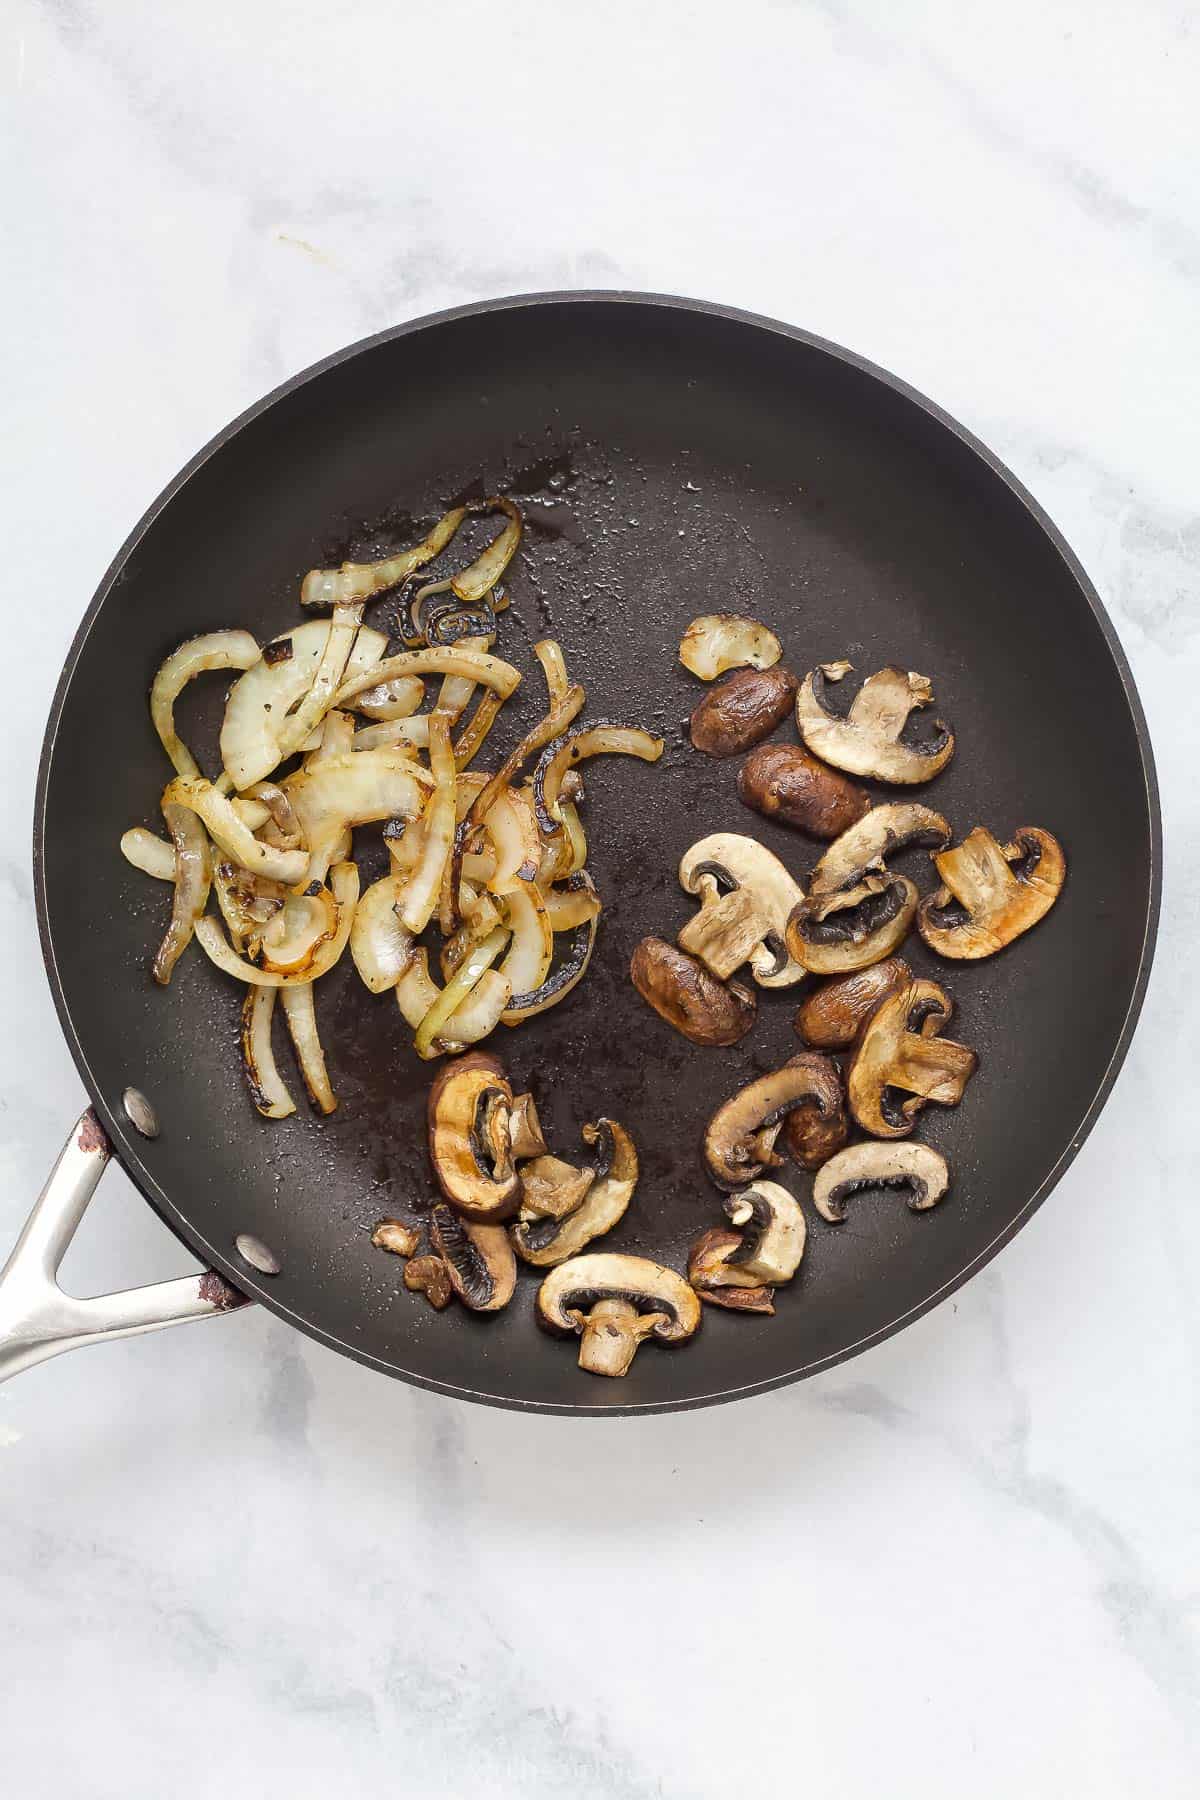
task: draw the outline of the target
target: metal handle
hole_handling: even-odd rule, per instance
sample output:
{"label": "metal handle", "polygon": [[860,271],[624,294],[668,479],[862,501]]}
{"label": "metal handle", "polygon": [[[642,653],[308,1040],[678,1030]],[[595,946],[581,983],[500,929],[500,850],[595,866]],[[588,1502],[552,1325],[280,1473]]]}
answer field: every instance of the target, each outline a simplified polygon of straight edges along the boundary
{"label": "metal handle", "polygon": [[59,1353],[106,1339],[124,1337],[231,1311],[247,1303],[247,1298],[213,1270],[114,1294],[83,1299],[68,1295],[58,1286],[57,1272],[113,1151],[97,1115],[89,1107],[72,1131],[0,1276],[0,1381]]}

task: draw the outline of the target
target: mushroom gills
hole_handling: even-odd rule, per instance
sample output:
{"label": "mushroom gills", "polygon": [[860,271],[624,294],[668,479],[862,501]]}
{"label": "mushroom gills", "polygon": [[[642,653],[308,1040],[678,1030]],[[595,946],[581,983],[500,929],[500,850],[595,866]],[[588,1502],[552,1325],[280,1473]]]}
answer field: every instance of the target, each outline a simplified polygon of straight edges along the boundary
{"label": "mushroom gills", "polygon": [[918,802],[888,802],[871,808],[864,816],[839,835],[819,859],[809,882],[809,900],[858,885],[870,871],[884,872],[887,856],[910,847],[943,848],[952,836],[948,822],[941,814]]}
{"label": "mushroom gills", "polygon": [[445,1202],[437,1202],[430,1212],[430,1236],[435,1249],[444,1261],[455,1293],[469,1309],[480,1312],[495,1312],[507,1305],[515,1288],[516,1262],[507,1233],[502,1226],[477,1224],[462,1218]]}
{"label": "mushroom gills", "polygon": [[731,1255],[743,1245],[742,1233],[725,1226],[706,1229],[692,1245],[688,1261],[688,1279],[703,1301],[734,1311],[774,1314],[773,1289],[765,1285],[755,1276],[732,1265]]}
{"label": "mushroom gills", "polygon": [[835,1224],[845,1221],[845,1200],[864,1192],[877,1189],[908,1191],[907,1205],[911,1211],[928,1211],[942,1199],[950,1186],[949,1168],[943,1155],[924,1144],[863,1143],[849,1147],[824,1166],[813,1185],[813,1203],[825,1221]]}
{"label": "mushroom gills", "polygon": [[651,1336],[666,1344],[675,1344],[692,1336],[700,1324],[700,1303],[692,1287],[673,1270],[636,1256],[600,1253],[576,1257],[559,1265],[542,1281],[537,1300],[537,1321],[557,1335],[580,1334],[579,1366],[587,1372],[610,1377],[626,1375],[640,1344]]}
{"label": "mushroom gills", "polygon": [[942,720],[936,720],[932,742],[918,746],[902,741],[902,734],[913,711],[932,705],[933,693],[928,677],[889,666],[867,677],[844,717],[829,709],[827,683],[841,681],[854,666],[845,660],[821,665],[807,674],[796,698],[797,727],[807,748],[825,761],[848,773],[905,786],[928,781],[946,766],[954,752],[955,737]]}
{"label": "mushroom gills", "polygon": [[756,1277],[763,1283],[780,1284],[792,1280],[803,1256],[806,1239],[806,1224],[799,1204],[789,1192],[777,1183],[762,1180],[726,1199],[725,1212],[732,1225],[742,1230],[742,1244],[727,1258],[730,1264]]}
{"label": "mushroom gills", "polygon": [[918,909],[919,891],[907,877],[870,874],[854,887],[809,899],[794,909],[787,926],[787,946],[792,957],[809,972],[820,974],[851,973],[888,958],[903,943]]}
{"label": "mushroom gills", "polygon": [[750,1183],[783,1160],[773,1149],[784,1119],[797,1107],[812,1104],[823,1117],[842,1111],[843,1090],[840,1072],[832,1059],[815,1052],[802,1052],[780,1068],[746,1085],[725,1102],[711,1118],[705,1135],[704,1154],[709,1172],[720,1188],[731,1189]]}

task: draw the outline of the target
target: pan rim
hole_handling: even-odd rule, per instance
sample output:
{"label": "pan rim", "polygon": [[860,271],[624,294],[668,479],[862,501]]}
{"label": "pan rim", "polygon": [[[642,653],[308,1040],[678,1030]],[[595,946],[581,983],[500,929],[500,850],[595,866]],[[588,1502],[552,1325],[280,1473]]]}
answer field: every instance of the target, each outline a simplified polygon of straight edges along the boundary
{"label": "pan rim", "polygon": [[[948,1298],[990,1262],[1041,1206],[1074,1160],[1106,1104],[1129,1049],[1142,1009],[1154,956],[1162,891],[1162,818],[1155,762],[1147,721],[1128,660],[1098,592],[1061,531],[1025,486],[980,439],[925,394],[866,357],[802,328],[719,302],[626,289],[573,289],[506,295],[428,313],[359,340],[300,370],[251,405],[215,434],[159,493],[121,545],[99,583],[69,647],[50,706],[37,775],[33,832],[33,882],[42,955],[55,1008],[75,1065],[131,1180],[154,1211],[196,1257],[222,1272],[236,1287],[321,1344],[391,1377],[449,1397],[521,1412],[571,1416],[616,1417],[664,1413],[720,1404],[771,1391],[829,1369],[888,1339]],[[1131,715],[1140,756],[1150,828],[1150,881],[1138,970],[1116,1044],[1094,1094],[1065,1147],[1036,1190],[1004,1227],[952,1278],[888,1322],[835,1352],[762,1380],[685,1398],[612,1404],[536,1401],[439,1380],[397,1366],[295,1312],[270,1286],[234,1265],[228,1252],[209,1243],[180,1212],[141,1157],[136,1135],[106,1097],[77,1035],[48,924],[45,845],[47,791],[54,752],[75,668],[101,611],[138,544],[187,483],[221,449],[276,404],[329,371],[384,344],[433,327],[502,311],[579,304],[605,304],[694,313],[772,334],[816,351],[876,380],[918,408],[999,478],[1046,538],[1087,603],[1113,661]]]}

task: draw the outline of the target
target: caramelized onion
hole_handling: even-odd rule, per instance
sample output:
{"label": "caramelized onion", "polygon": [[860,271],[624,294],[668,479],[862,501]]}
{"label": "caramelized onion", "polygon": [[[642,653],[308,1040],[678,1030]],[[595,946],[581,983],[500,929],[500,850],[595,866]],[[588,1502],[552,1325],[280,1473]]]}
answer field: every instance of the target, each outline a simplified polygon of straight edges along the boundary
{"label": "caramelized onion", "polygon": [[310,849],[303,871],[291,879],[297,882],[323,881],[341,833],[349,827],[395,818],[413,819],[419,812],[432,777],[398,749],[380,749],[335,755],[289,777],[283,784]]}
{"label": "caramelized onion", "polygon": [[545,902],[541,892],[533,883],[522,883],[505,897],[505,908],[513,936],[512,943],[499,972],[511,983],[514,994],[520,995],[538,989],[545,980],[553,958],[553,934]]}
{"label": "caramelized onion", "polygon": [[[317,620],[303,623],[266,646],[262,656],[232,687],[227,698],[220,738],[221,758],[234,786],[241,790],[270,775],[281,760],[280,737],[292,709],[302,703],[325,656],[331,630],[329,622]],[[384,634],[365,627],[358,632],[346,669],[347,677],[362,674],[383,656],[388,642]],[[286,645],[290,653],[285,657],[277,655]],[[317,723],[315,719],[304,737],[309,736]]]}
{"label": "caramelized onion", "polygon": [[286,1019],[304,1081],[311,1101],[326,1116],[336,1110],[338,1103],[330,1082],[325,1059],[316,1024],[313,985],[309,982],[282,989],[282,1001]]}
{"label": "caramelized onion", "polygon": [[301,604],[307,606],[331,606],[357,600],[365,600],[408,579],[418,568],[431,561],[447,546],[467,514],[467,507],[462,506],[451,509],[444,514],[421,543],[408,550],[374,563],[357,564],[345,562],[336,570],[310,570],[301,585]]}
{"label": "caramelized onion", "polygon": [[512,1027],[557,1005],[571,993],[585,975],[594,950],[600,918],[598,914],[578,930],[574,945],[566,958],[550,972],[535,991],[514,995],[502,1018],[504,1025]]}
{"label": "caramelized onion", "polygon": [[138,827],[125,832],[120,841],[120,848],[127,861],[144,873],[156,879],[173,882],[175,878],[176,859],[173,845],[146,829]]}
{"label": "caramelized onion", "polygon": [[351,955],[361,979],[372,993],[381,993],[394,986],[413,958],[413,936],[401,922],[397,909],[402,900],[407,878],[393,873],[373,883],[362,895],[357,906],[350,936]]}
{"label": "caramelized onion", "polygon": [[169,800],[169,787],[163,799],[162,810],[174,847],[174,887],[171,920],[153,963],[153,978],[162,985],[168,984],[175,964],[189,942],[198,923],[202,923],[211,880],[211,865],[208,841],[202,825],[191,810]]}
{"label": "caramelized onion", "polygon": [[444,1025],[472,992],[484,971],[489,969],[504,949],[509,937],[508,930],[502,926],[495,929],[473,947],[422,1019],[416,1031],[414,1047],[419,1057],[427,1060],[441,1053],[438,1040]]}
{"label": "caramelized onion", "polygon": [[195,779],[201,775],[201,769],[194,756],[177,735],[174,724],[174,704],[183,687],[198,674],[211,670],[247,670],[260,660],[261,653],[256,639],[247,631],[230,629],[198,636],[183,643],[163,662],[154,679],[150,697],[151,717],[166,752],[178,776]]}
{"label": "caramelized onion", "polygon": [[254,1105],[261,1116],[277,1119],[289,1116],[297,1109],[280,1074],[274,1056],[271,1031],[277,991],[270,987],[250,987],[247,991],[243,1004],[241,1041],[244,1067]]}
{"label": "caramelized onion", "polygon": [[353,676],[344,683],[337,695],[336,705],[346,704],[372,685],[404,675],[454,674],[469,677],[508,698],[520,683],[520,673],[510,664],[492,655],[455,647],[418,650],[387,658],[363,674]]}
{"label": "caramelized onion", "polygon": [[424,813],[424,838],[420,858],[406,886],[400,914],[402,923],[415,935],[423,930],[432,916],[454,841],[456,801],[456,769],[447,720],[435,712],[430,717],[430,761],[435,787]]}
{"label": "caramelized onion", "polygon": [[229,799],[203,779],[189,780],[175,779],[164,792],[164,813],[167,805],[184,807],[197,815],[221,850],[236,862],[253,873],[289,884],[301,882],[310,861],[304,850],[276,850],[256,838],[235,811]]}
{"label": "caramelized onion", "polygon": [[487,1037],[496,1027],[511,999],[511,985],[497,970],[489,967],[481,976],[470,993],[445,1022],[438,1042],[445,1053],[455,1054]]}
{"label": "caramelized onion", "polygon": [[564,775],[579,762],[598,754],[622,754],[634,756],[646,762],[655,762],[661,757],[664,745],[661,738],[638,728],[620,726],[610,721],[599,721],[565,738],[557,744],[547,744],[534,774],[534,802],[539,825],[546,837],[553,837],[564,829],[558,794]]}
{"label": "caramelized onion", "polygon": [[196,925],[196,936],[208,956],[223,971],[244,982],[255,985],[286,987],[317,979],[337,963],[348,940],[358,896],[359,880],[356,866],[352,862],[334,865],[330,876],[333,895],[338,907],[337,928],[332,938],[322,943],[308,969],[299,974],[282,974],[259,968],[240,957],[231,948],[219,924],[212,918],[201,918]]}

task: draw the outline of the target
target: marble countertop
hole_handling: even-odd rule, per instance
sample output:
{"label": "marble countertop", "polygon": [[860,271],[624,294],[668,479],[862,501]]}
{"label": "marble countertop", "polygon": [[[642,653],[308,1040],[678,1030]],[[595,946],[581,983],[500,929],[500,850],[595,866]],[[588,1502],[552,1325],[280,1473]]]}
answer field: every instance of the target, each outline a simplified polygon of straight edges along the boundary
{"label": "marble countertop", "polygon": [[[613,1422],[502,1415],[411,1390],[341,1360],[261,1314],[59,1359],[0,1389],[0,1738],[6,1792],[31,1800],[388,1792],[492,1800],[705,1800],[731,1792],[1097,1800],[1194,1795],[1200,1785],[1200,1207],[1197,1203],[1200,579],[1200,241],[1197,23],[1183,4],[947,0],[550,5],[349,6],[12,0],[2,28],[6,202],[4,509],[10,643],[0,896],[5,1028],[0,1040],[0,1241],[13,1238],[82,1099],[40,968],[28,852],[35,760],[56,674],[85,603],[124,533],[175,470],[227,419],[303,364],[389,323],[478,296],[548,287],[621,286],[700,294],[791,320],[862,351],[933,396],[1003,456],[1064,529],[1102,593],[1141,685],[1159,762],[1168,857],[1162,935],[1142,1025],[1106,1113],[1051,1201],[983,1275],[895,1340],[810,1383],[717,1411]],[[107,1178],[65,1274],[83,1292],[181,1272],[185,1256],[117,1171]]]}

